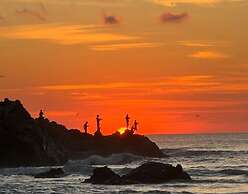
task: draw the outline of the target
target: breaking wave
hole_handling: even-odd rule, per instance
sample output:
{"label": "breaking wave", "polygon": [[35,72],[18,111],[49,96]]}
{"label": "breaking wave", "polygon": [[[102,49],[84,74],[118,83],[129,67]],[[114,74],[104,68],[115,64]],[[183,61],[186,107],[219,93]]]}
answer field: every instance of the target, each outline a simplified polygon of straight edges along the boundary
{"label": "breaking wave", "polygon": [[64,169],[66,172],[80,174],[85,174],[87,175],[91,173],[93,169],[97,166],[112,165],[118,165],[122,167],[119,170],[121,174],[125,172],[122,171],[128,171],[129,169],[127,166],[124,170],[123,167],[123,165],[128,164],[139,161],[143,161],[144,159],[144,157],[131,154],[127,153],[123,153],[121,154],[114,154],[107,157],[105,157],[97,155],[93,155],[83,160],[79,160],[71,161],[67,162],[67,163],[64,167]]}
{"label": "breaking wave", "polygon": [[215,155],[222,156],[239,156],[245,154],[243,155],[248,155],[248,151],[238,151],[220,150],[191,150],[183,148],[176,148],[174,149],[162,149],[162,152],[170,156],[179,157],[189,157],[206,156],[217,156]]}

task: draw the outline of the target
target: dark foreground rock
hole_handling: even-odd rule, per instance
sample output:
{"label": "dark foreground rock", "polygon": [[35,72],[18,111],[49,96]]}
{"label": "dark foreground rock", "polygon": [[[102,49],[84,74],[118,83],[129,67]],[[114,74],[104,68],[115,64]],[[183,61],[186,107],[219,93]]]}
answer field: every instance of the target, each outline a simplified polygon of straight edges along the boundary
{"label": "dark foreground rock", "polygon": [[146,184],[147,183],[161,183],[170,181],[175,180],[191,180],[190,176],[185,172],[183,170],[182,166],[179,164],[175,167],[169,164],[166,164],[154,162],[148,162],[131,171],[131,172],[123,176],[122,178],[127,180],[134,181]]}
{"label": "dark foreground rock", "polygon": [[143,135],[136,135],[138,134],[130,135],[121,135],[117,133],[107,136],[94,136],[90,134],[81,133],[79,130],[69,130],[62,125],[60,125],[55,122],[51,122],[47,119],[36,119],[36,122],[39,127],[46,130],[49,135],[57,144],[62,146],[65,152],[69,159],[80,159],[85,158],[89,156],[94,155],[108,156],[112,154],[123,153],[129,153],[142,156],[153,157],[163,157],[165,156],[156,144]]}
{"label": "dark foreground rock", "polygon": [[141,135],[121,135],[117,133],[109,136],[94,136],[90,134],[81,133],[79,130],[74,129],[68,130],[66,127],[55,122],[50,122],[47,118],[41,117],[34,119],[23,106],[19,100],[13,101],[6,99],[0,103],[0,154],[1,158],[0,163],[0,168],[7,167],[30,166],[55,166],[62,165],[69,160],[80,159],[93,155],[98,155],[107,156],[116,153],[129,153],[137,155],[152,157],[163,157],[164,155],[155,143],[151,141],[146,137]]}
{"label": "dark foreground rock", "polygon": [[65,174],[62,168],[56,168],[51,169],[49,171],[40,173],[34,176],[36,178],[59,178],[65,176]]}
{"label": "dark foreground rock", "polygon": [[55,165],[59,165],[63,164],[68,160],[61,146],[54,141],[48,134],[46,130],[39,127],[29,113],[24,108],[20,101],[11,101],[6,99],[2,102],[0,102],[0,157],[1,155],[0,163],[0,167],[7,167],[30,166],[38,166]]}
{"label": "dark foreground rock", "polygon": [[191,180],[191,178],[188,173],[186,173],[183,169],[181,165],[178,165],[175,167],[169,164],[166,164],[154,162],[148,162],[136,168],[127,174],[121,177],[115,173],[110,169],[107,167],[103,167],[94,169],[93,174],[90,178],[85,180],[85,183],[99,184],[114,185],[137,184],[156,184],[163,183],[171,181],[179,180],[183,180],[187,181]]}
{"label": "dark foreground rock", "polygon": [[93,170],[93,174],[90,178],[85,180],[86,183],[101,184],[119,184],[121,181],[121,177],[117,174],[112,171],[112,170],[105,166],[105,167],[96,168]]}

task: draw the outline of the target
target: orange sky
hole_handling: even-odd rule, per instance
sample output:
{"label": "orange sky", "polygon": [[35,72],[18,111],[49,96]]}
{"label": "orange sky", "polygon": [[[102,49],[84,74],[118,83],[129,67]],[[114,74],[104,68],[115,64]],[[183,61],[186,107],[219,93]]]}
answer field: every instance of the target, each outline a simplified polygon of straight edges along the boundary
{"label": "orange sky", "polygon": [[132,120],[136,119],[140,122],[139,133],[163,133],[167,134],[178,133],[246,132],[248,128],[247,116],[248,112],[248,62],[247,58],[248,42],[248,26],[247,22],[248,14],[248,2],[243,0],[94,0],[0,0],[0,98],[20,99],[32,114],[36,117],[41,107],[45,112],[47,117],[65,125],[70,128],[82,128],[82,123],[87,120],[90,122],[90,132],[95,131],[95,115],[100,114],[103,118],[103,133],[108,134],[125,125],[124,118],[127,112],[131,116]]}

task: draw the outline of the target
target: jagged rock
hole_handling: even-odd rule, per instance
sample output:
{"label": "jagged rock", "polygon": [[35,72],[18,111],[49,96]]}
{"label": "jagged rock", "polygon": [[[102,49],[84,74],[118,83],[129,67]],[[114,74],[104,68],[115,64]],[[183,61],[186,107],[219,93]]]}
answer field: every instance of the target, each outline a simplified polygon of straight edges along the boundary
{"label": "jagged rock", "polygon": [[105,166],[106,167],[98,168],[94,169],[93,174],[90,178],[85,180],[85,183],[115,185],[138,184],[156,184],[163,183],[171,181],[180,180],[187,180],[187,181],[191,180],[191,178],[183,169],[181,165],[177,165],[176,168],[169,164],[166,164],[154,162],[148,162],[136,168],[127,174],[121,177],[112,171],[112,170]]}
{"label": "jagged rock", "polygon": [[116,153],[129,153],[137,155],[152,157],[163,157],[165,156],[155,143],[151,141],[146,137],[141,135],[128,135],[124,136],[116,134],[111,135],[107,136],[95,136],[88,134],[82,133],[78,130],[69,130],[62,125],[60,125],[55,122],[51,122],[47,119],[36,119],[36,122],[39,127],[46,130],[49,135],[57,144],[62,146],[69,158],[70,159],[81,159],[87,157],[91,155],[98,155],[107,156]]}
{"label": "jagged rock", "polygon": [[125,134],[126,135],[115,134],[108,136],[95,136],[83,133],[75,129],[69,130],[64,126],[53,121],[51,122],[47,119],[43,115],[34,120],[23,106],[19,100],[13,101],[6,99],[2,102],[0,102],[0,152],[1,158],[0,163],[0,167],[34,166],[43,166],[62,165],[69,159],[81,159],[93,155],[100,155],[105,156],[117,153],[129,153],[143,156],[156,157],[163,157],[165,156],[155,143],[151,141],[146,137],[141,135]]}
{"label": "jagged rock", "polygon": [[100,184],[119,184],[121,181],[121,177],[106,166],[104,167],[95,168],[93,171],[93,175],[90,178],[85,180],[85,183]]}
{"label": "jagged rock", "polygon": [[51,169],[49,171],[40,173],[34,176],[36,178],[59,178],[65,176],[65,174],[62,168],[56,168]]}
{"label": "jagged rock", "polygon": [[175,167],[169,164],[166,164],[154,162],[149,162],[142,165],[123,176],[123,178],[131,181],[135,181],[146,184],[149,183],[161,183],[170,181],[175,180],[191,180],[190,176],[185,172],[183,170],[182,166],[179,164]]}
{"label": "jagged rock", "polygon": [[0,102],[0,152],[1,158],[0,163],[0,167],[32,166],[55,165],[59,165],[64,163],[66,161],[66,157],[63,152],[56,143],[53,142],[43,129],[38,127],[33,119],[23,106],[19,100],[13,101],[6,99],[2,102]]}

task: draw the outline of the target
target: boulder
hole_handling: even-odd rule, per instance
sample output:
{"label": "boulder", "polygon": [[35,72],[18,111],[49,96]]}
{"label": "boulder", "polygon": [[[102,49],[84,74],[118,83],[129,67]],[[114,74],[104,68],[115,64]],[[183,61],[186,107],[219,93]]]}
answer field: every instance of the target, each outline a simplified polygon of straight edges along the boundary
{"label": "boulder", "polygon": [[65,176],[65,174],[62,168],[53,168],[49,170],[50,171],[40,173],[34,176],[36,178],[59,178]]}
{"label": "boulder", "polygon": [[188,173],[184,172],[182,166],[179,164],[175,167],[170,164],[166,164],[155,162],[148,162],[138,167],[122,177],[124,179],[131,181],[135,181],[140,183],[147,184],[162,183],[175,180],[191,180],[190,175],[189,177]]}
{"label": "boulder", "polygon": [[117,174],[107,167],[98,168],[94,169],[93,174],[90,178],[85,180],[85,183],[101,184],[112,185],[116,185],[137,184],[156,184],[163,183],[171,181],[182,180],[187,181],[191,180],[191,178],[183,169],[181,165],[178,165],[175,167],[169,164],[165,164],[156,162],[148,162],[136,168],[127,174],[121,177]]}
{"label": "boulder", "polygon": [[111,169],[106,166],[104,167],[95,168],[93,171],[93,175],[90,178],[85,180],[85,183],[100,184],[120,184],[121,180],[121,178],[118,174],[114,173]]}

